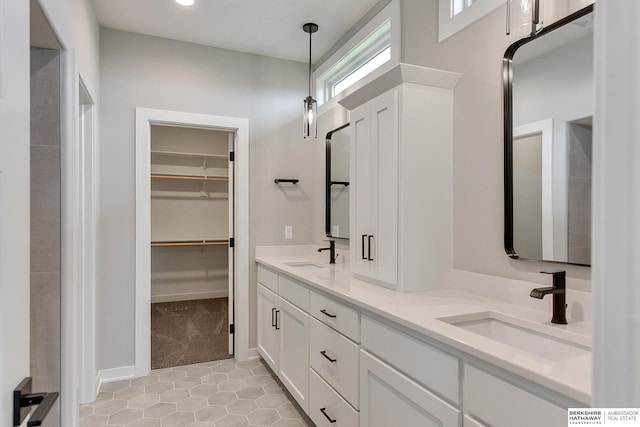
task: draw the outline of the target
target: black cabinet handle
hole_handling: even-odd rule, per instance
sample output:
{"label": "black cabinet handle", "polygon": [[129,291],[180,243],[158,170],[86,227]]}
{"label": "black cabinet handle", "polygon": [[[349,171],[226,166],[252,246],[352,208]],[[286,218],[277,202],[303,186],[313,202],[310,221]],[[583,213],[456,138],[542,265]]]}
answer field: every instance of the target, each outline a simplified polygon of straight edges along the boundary
{"label": "black cabinet handle", "polygon": [[373,235],[369,235],[368,238],[368,258],[366,258],[370,261],[371,261],[375,260],[371,257],[371,240],[374,236]]}
{"label": "black cabinet handle", "polygon": [[321,408],[320,410],[324,416],[328,419],[330,423],[336,423],[337,421],[336,419],[332,419],[326,412],[326,408]]}
{"label": "black cabinet handle", "polygon": [[320,310],[320,312],[327,316],[331,318],[336,318],[337,316],[338,315],[334,315],[329,313],[324,309],[321,309],[323,310]]}
{"label": "black cabinet handle", "polygon": [[275,327],[276,326],[276,322],[275,315],[276,308],[272,308],[272,327]]}
{"label": "black cabinet handle", "polygon": [[362,237],[362,257],[363,260],[365,260],[368,258],[365,255],[365,240],[367,236],[366,234],[363,234]]}
{"label": "black cabinet handle", "polygon": [[328,360],[333,363],[334,363],[338,360],[336,359],[334,359],[327,355],[325,350],[324,350],[319,353],[322,355]]}
{"label": "black cabinet handle", "polygon": [[279,317],[280,310],[276,310],[275,313],[276,317],[275,328],[276,330],[280,330],[279,320],[280,316]]}

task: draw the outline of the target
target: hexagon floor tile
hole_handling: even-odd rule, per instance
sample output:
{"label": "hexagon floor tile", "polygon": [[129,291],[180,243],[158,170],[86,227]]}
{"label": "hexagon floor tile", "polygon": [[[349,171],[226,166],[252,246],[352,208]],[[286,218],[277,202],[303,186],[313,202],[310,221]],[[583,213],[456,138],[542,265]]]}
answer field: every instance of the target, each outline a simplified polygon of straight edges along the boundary
{"label": "hexagon floor tile", "polygon": [[261,359],[242,362],[224,360],[152,371],[147,377],[104,384],[97,401],[80,407],[80,427],[114,427],[118,426],[137,427],[186,427],[207,426],[214,427],[233,426],[282,426],[313,427],[314,425]]}

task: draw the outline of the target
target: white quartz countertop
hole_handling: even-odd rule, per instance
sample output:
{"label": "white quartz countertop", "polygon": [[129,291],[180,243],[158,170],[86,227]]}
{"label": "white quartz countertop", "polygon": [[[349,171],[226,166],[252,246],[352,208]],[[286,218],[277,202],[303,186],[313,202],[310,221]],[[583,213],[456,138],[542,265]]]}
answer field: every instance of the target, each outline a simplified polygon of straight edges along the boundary
{"label": "white quartz countertop", "polygon": [[448,317],[488,311],[500,313],[538,325],[558,333],[562,337],[591,349],[591,324],[587,322],[573,322],[569,319],[569,325],[551,325],[548,313],[451,289],[412,293],[400,293],[351,277],[348,263],[336,264],[320,269],[300,269],[286,264],[309,260],[309,256],[282,255],[268,256],[257,254],[256,262],[272,270],[294,278],[314,289],[329,294],[358,307],[365,312],[369,312],[487,362],[588,405],[591,401],[591,353],[558,360],[538,356],[455,326],[438,319]]}

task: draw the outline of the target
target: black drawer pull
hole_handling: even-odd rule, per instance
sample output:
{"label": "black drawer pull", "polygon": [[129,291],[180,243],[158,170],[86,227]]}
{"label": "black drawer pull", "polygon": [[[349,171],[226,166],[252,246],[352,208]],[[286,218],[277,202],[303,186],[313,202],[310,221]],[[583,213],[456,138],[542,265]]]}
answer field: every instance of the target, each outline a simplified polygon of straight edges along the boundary
{"label": "black drawer pull", "polygon": [[336,318],[337,316],[338,315],[333,315],[325,311],[327,310],[323,309],[321,310],[320,311],[320,312],[331,318]]}
{"label": "black drawer pull", "polygon": [[363,260],[367,260],[367,257],[365,255],[365,240],[367,236],[366,234],[363,234],[362,237],[362,257]]}
{"label": "black drawer pull", "polygon": [[324,350],[319,353],[322,355],[328,360],[333,363],[334,363],[338,360],[336,359],[334,359],[327,355],[325,350]]}
{"label": "black drawer pull", "polygon": [[275,327],[276,326],[276,322],[275,315],[276,308],[272,308],[272,327]]}
{"label": "black drawer pull", "polygon": [[276,310],[275,313],[276,317],[275,328],[276,330],[280,330],[279,319],[280,315],[279,317],[280,310]]}
{"label": "black drawer pull", "polygon": [[371,256],[371,240],[374,236],[373,235],[369,235],[368,238],[368,258],[366,258],[370,261],[374,261],[374,260]]}
{"label": "black drawer pull", "polygon": [[337,421],[336,419],[332,419],[326,412],[326,408],[321,408],[320,410],[324,416],[328,419],[330,423],[336,423]]}

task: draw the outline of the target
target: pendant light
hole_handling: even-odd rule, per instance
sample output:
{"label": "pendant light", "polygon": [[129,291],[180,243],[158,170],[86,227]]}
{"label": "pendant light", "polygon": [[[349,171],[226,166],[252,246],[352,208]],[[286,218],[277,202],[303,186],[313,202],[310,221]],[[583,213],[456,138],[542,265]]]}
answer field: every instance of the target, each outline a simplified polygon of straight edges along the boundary
{"label": "pendant light", "polygon": [[304,123],[303,138],[317,138],[317,102],[312,96],[312,73],[311,50],[311,34],[318,31],[318,25],[314,23],[307,23],[302,26],[304,31],[309,34],[309,85],[308,87],[309,91],[307,96],[304,101]]}

